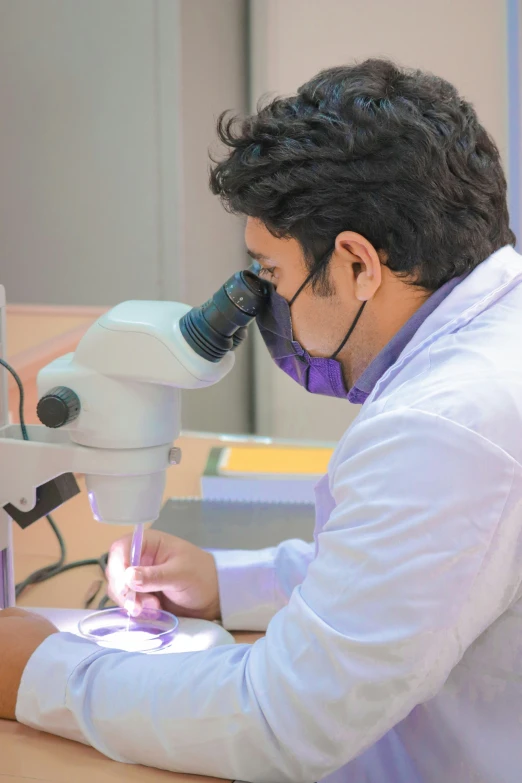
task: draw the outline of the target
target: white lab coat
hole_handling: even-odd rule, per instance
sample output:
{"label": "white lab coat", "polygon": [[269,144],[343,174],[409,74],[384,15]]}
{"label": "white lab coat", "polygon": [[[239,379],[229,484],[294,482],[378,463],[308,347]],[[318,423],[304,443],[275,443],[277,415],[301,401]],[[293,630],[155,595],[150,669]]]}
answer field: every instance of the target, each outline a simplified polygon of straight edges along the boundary
{"label": "white lab coat", "polygon": [[224,621],[228,628],[266,628],[266,637],[251,646],[239,645],[180,655],[151,657],[105,650],[68,634],[50,636],[35,653],[24,672],[17,705],[17,719],[31,726],[88,743],[114,759],[176,770],[268,783],[328,781],[352,783],[519,783],[522,771],[522,257],[506,247],[483,263],[427,318],[393,367],[384,375],[337,448],[318,493],[316,544],[289,542],[261,553],[224,553],[217,556]]}

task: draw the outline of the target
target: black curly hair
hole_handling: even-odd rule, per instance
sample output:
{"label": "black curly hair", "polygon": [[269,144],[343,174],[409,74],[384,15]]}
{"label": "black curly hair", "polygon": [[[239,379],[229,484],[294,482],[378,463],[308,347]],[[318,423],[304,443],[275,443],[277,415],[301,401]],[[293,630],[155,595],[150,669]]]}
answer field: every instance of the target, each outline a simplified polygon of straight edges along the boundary
{"label": "black curly hair", "polygon": [[228,155],[210,168],[210,187],[229,211],[259,219],[275,236],[295,238],[301,245],[310,270],[317,270],[317,283],[325,282],[320,262],[334,247],[336,235],[345,230],[357,231],[384,253],[389,269],[431,292],[452,278],[467,273],[500,247],[517,241],[509,226],[505,179],[497,146],[478,120],[474,107],[462,98],[450,83],[429,73],[401,68],[388,60],[372,59],[358,64],[324,70],[288,98],[276,98],[250,116],[240,118],[224,112],[218,120],[218,137],[228,148]]}

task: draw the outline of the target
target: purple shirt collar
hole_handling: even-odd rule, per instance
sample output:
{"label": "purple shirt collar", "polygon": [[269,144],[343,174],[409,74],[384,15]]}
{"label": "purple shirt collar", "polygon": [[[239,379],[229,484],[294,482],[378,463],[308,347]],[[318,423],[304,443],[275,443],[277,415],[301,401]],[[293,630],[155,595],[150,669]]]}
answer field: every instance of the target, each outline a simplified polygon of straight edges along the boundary
{"label": "purple shirt collar", "polygon": [[349,402],[356,404],[363,404],[367,399],[377,383],[387,370],[393,366],[418,329],[428,317],[463,279],[465,275],[450,280],[434,292],[414,314],[375,358],[358,379],[347,395]]}

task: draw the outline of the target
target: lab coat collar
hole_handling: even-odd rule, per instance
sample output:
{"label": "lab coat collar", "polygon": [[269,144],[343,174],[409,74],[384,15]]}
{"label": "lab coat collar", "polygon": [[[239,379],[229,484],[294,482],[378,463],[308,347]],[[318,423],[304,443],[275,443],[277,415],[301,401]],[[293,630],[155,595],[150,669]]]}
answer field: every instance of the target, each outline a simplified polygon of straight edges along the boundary
{"label": "lab coat collar", "polygon": [[392,379],[411,358],[430,344],[443,334],[457,330],[471,321],[500,298],[511,288],[522,282],[522,257],[510,246],[504,246],[478,265],[441,303],[423,322],[397,361],[379,380],[368,400],[370,402],[380,395]]}

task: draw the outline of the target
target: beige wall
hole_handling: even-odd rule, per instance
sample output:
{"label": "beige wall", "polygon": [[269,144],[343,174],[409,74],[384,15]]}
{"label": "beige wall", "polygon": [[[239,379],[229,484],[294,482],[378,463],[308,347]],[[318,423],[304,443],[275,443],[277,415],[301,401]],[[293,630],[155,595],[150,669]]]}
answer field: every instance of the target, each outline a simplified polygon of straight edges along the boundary
{"label": "beige wall", "polygon": [[[245,257],[242,220],[225,212],[217,198],[210,193],[208,186],[209,146],[214,148],[216,117],[225,109],[244,110],[247,100],[246,29],[246,5],[244,0],[181,0],[181,71],[179,115],[181,124],[181,144],[183,172],[181,209],[172,223],[172,232],[178,231],[178,240],[182,243],[181,256],[183,263],[178,265],[180,299],[194,305],[201,304],[236,271],[244,266]],[[250,430],[252,425],[251,390],[251,353],[245,344],[237,351],[235,369],[220,383],[207,389],[183,393],[182,409],[183,427],[207,431],[241,432]],[[166,6],[172,0],[164,0]]]}
{"label": "beige wall", "polygon": [[[504,0],[437,0],[432,2],[412,0],[252,0],[251,13],[252,77],[252,97],[255,102],[265,92],[280,93],[291,92],[322,68],[376,56],[389,56],[401,64],[430,70],[452,81],[467,98],[473,101],[483,122],[496,139],[504,156],[507,152],[506,22]],[[283,437],[298,436],[321,438],[339,437],[358,410],[344,401],[326,399],[307,394],[273,366],[261,346],[256,352],[257,431]]]}
{"label": "beige wall", "polygon": [[158,157],[155,102],[157,75],[155,55],[155,19],[153,3],[147,1],[61,0],[0,0],[0,100],[1,114],[0,159],[0,265],[8,301],[103,305],[144,292],[144,296],[159,296],[159,260],[157,167]]}
{"label": "beige wall", "polygon": [[[244,261],[241,221],[226,214],[207,188],[207,148],[214,136],[215,117],[224,107],[244,108],[246,100],[245,33],[245,0],[0,0],[0,282],[5,285],[9,302],[58,304],[109,305],[131,298],[175,299],[200,304]],[[249,427],[250,416],[248,356],[242,350],[236,370],[216,387],[184,396],[183,426],[198,429],[242,431]]]}

